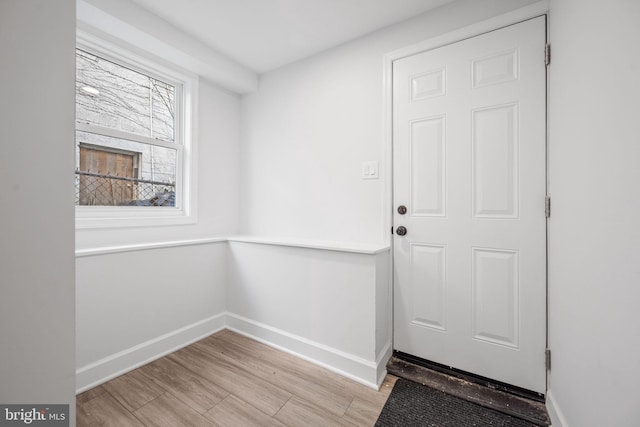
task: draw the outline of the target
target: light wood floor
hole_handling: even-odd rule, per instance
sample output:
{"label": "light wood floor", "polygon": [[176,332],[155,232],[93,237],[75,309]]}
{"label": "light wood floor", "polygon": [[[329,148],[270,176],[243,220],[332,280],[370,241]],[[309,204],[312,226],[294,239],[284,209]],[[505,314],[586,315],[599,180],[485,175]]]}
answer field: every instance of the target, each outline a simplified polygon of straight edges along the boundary
{"label": "light wood floor", "polygon": [[168,426],[172,427],[207,426],[373,426],[397,378],[389,375],[379,392],[283,352],[274,349],[233,332],[225,330],[77,396],[77,427],[118,426]]}

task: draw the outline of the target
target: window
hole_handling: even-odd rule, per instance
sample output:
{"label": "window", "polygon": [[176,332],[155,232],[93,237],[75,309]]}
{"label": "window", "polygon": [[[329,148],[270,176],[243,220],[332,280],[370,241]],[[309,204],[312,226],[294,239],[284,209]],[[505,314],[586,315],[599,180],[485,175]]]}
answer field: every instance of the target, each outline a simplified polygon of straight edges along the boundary
{"label": "window", "polygon": [[92,227],[138,225],[193,222],[194,218],[189,214],[194,200],[189,196],[194,184],[189,179],[193,174],[190,164],[193,142],[190,138],[190,119],[192,115],[193,79],[144,60],[134,60],[114,52],[82,45],[76,49],[76,145],[75,196],[77,227]]}

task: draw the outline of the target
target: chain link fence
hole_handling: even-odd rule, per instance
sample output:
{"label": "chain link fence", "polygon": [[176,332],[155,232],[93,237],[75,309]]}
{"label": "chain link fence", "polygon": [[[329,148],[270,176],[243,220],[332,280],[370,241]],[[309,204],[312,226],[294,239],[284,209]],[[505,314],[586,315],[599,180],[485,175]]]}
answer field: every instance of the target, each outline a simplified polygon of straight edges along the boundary
{"label": "chain link fence", "polygon": [[77,205],[104,206],[166,206],[171,207],[175,206],[175,184],[173,183],[122,177],[82,171],[76,171],[75,196]]}

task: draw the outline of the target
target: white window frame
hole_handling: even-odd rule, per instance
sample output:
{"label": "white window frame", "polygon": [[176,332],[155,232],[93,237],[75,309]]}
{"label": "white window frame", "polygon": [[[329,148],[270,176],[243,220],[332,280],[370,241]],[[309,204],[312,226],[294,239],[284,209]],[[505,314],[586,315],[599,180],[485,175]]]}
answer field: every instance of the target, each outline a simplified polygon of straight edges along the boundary
{"label": "white window frame", "polygon": [[76,229],[138,227],[190,224],[197,223],[196,184],[196,152],[197,144],[196,131],[198,76],[171,64],[167,64],[118,45],[82,31],[78,31],[76,48],[80,49],[159,80],[174,85],[176,92],[176,121],[174,129],[174,143],[100,126],[76,122],[76,131],[82,131],[164,147],[176,150],[176,207],[124,206],[75,206]]}

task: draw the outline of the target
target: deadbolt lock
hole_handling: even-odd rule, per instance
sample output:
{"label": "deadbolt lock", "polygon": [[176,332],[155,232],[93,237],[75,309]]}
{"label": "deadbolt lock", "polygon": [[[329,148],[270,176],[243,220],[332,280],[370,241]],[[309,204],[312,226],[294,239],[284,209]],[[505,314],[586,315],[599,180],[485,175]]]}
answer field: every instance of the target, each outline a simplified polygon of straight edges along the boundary
{"label": "deadbolt lock", "polygon": [[406,206],[402,205],[400,205],[399,207],[398,205],[397,212],[401,215],[402,215],[406,214],[407,210]]}

